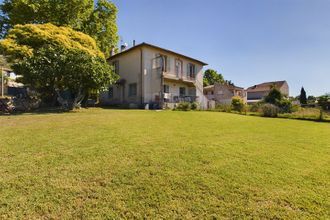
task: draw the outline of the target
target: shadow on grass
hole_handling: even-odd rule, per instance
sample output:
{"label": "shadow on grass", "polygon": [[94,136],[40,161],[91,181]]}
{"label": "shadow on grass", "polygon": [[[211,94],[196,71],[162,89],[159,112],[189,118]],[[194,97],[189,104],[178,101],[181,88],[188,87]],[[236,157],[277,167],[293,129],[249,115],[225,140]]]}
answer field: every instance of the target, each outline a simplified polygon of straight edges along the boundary
{"label": "shadow on grass", "polygon": [[122,106],[90,106],[86,107],[82,107],[81,109],[74,110],[64,110],[63,108],[59,107],[48,107],[40,108],[35,110],[29,111],[16,111],[8,113],[6,113],[0,112],[0,117],[3,116],[10,116],[29,115],[43,115],[52,114],[75,113],[79,113],[79,110],[80,110],[96,109],[123,110],[143,110],[145,109],[138,108],[134,109],[128,108],[126,108]]}
{"label": "shadow on grass", "polygon": [[11,116],[26,115],[37,115],[54,114],[71,113],[75,113],[75,111],[66,111],[59,107],[49,107],[45,108],[40,108],[35,110],[27,111],[15,111],[8,113],[4,113],[0,112],[0,116]]}
{"label": "shadow on grass", "polygon": [[[291,116],[293,117],[288,116],[280,115],[278,117],[274,117],[273,118],[286,119],[296,120],[309,121],[321,123],[330,123],[330,119],[325,119],[321,120],[317,118],[309,118],[297,117]],[[272,118],[272,117],[267,117],[254,113],[247,114],[241,113],[235,113],[237,114],[249,116],[253,116],[267,118]]]}

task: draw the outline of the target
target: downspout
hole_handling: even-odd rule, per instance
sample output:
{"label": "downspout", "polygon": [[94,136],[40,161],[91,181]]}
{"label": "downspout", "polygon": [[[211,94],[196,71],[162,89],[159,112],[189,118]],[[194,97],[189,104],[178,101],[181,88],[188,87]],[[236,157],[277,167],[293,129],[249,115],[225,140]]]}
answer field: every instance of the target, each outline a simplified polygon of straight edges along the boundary
{"label": "downspout", "polygon": [[143,94],[143,90],[144,86],[143,77],[144,73],[143,70],[143,51],[141,47],[140,50],[140,63],[141,79],[141,106],[143,109],[143,98],[144,100]]}
{"label": "downspout", "polygon": [[[163,90],[164,84],[164,77],[163,66],[161,69],[161,80],[160,95],[161,93],[160,98],[160,108],[163,109],[164,107],[164,88]],[[162,65],[164,65],[165,61],[164,63],[164,59],[165,58],[161,57],[162,61]]]}

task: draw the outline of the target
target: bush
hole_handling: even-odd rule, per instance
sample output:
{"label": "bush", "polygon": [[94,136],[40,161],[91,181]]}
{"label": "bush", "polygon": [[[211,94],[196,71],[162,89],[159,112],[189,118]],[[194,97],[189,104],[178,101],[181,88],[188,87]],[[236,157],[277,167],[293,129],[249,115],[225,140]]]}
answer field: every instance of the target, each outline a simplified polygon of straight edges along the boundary
{"label": "bush", "polygon": [[242,112],[244,109],[245,104],[244,104],[243,100],[239,97],[238,96],[234,96],[232,99],[232,109],[235,111]]}
{"label": "bush", "polygon": [[181,102],[176,106],[175,110],[185,111],[189,111],[193,108],[191,108],[191,103],[187,102]]}
{"label": "bush", "polygon": [[291,113],[293,112],[293,108],[292,103],[290,100],[286,99],[281,99],[283,100],[279,101],[277,106],[280,108],[280,112],[283,113]]}
{"label": "bush", "polygon": [[191,110],[196,110],[200,107],[199,106],[197,102],[193,102],[189,104],[191,105]]}
{"label": "bush", "polygon": [[225,112],[230,113],[232,109],[231,110],[231,105],[227,104],[217,104],[215,108],[216,111]]}
{"label": "bush", "polygon": [[263,116],[266,117],[277,117],[279,112],[279,108],[276,106],[272,104],[265,104],[261,106],[261,111]]}
{"label": "bush", "polygon": [[250,104],[249,111],[252,112],[259,112],[262,104],[259,102],[255,103],[254,102],[251,106]]}

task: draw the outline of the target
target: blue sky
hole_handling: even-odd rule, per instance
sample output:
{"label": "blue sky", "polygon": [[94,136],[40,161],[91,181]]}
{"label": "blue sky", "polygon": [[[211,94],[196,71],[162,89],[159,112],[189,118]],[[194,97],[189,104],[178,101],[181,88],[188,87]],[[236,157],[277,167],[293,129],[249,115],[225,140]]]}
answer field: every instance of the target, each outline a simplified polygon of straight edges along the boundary
{"label": "blue sky", "polygon": [[290,95],[298,95],[303,85],[308,95],[321,95],[330,90],[330,0],[205,0],[201,1],[185,0],[114,0],[119,10],[118,18],[119,32],[124,41],[130,44],[134,38],[138,43],[145,42],[155,44],[202,60],[210,64],[205,68],[212,68],[223,74],[226,79],[230,79],[239,86],[248,87],[265,81],[282,80],[287,80],[290,87]]}

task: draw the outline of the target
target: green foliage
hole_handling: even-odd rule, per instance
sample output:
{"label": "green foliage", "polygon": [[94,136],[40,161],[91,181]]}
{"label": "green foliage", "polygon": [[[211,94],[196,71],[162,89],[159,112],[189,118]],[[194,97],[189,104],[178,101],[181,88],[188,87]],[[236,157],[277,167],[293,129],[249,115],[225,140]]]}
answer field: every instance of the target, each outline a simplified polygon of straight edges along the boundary
{"label": "green foliage", "polygon": [[283,113],[291,113],[292,111],[292,103],[290,99],[285,98],[281,92],[279,90],[274,87],[269,93],[268,95],[264,97],[264,102],[270,104],[274,105],[278,107],[280,112]]}
{"label": "green foliage", "polygon": [[116,47],[118,41],[117,26],[116,22],[117,10],[116,6],[112,3],[106,0],[98,0],[95,5],[93,0],[72,0],[68,1],[40,0],[5,0],[1,6],[2,15],[0,19],[0,24],[2,36],[6,35],[9,29],[13,28],[16,24],[35,24],[52,23],[58,26],[66,26],[71,27],[75,30],[83,32],[93,37],[96,41],[99,47],[106,56],[109,56],[110,50]]}
{"label": "green foliage", "polygon": [[320,96],[318,99],[318,105],[324,110],[330,110],[330,94],[325,94],[327,95]]}
{"label": "green foliage", "polygon": [[5,40],[0,41],[0,47],[11,60],[16,60],[15,64],[12,66],[14,71],[18,74],[24,76],[20,81],[41,93],[44,101],[51,100],[57,95],[60,97],[65,92],[70,93],[69,97],[63,98],[67,103],[66,107],[70,109],[76,107],[84,96],[91,92],[97,92],[115,81],[117,77],[112,70],[112,68],[106,61],[103,54],[98,48],[94,39],[85,34],[75,31],[70,28],[60,27],[50,24],[35,25],[30,24],[26,25],[17,25],[10,30]]}
{"label": "green foliage", "polygon": [[217,71],[216,71],[212,69],[208,69],[204,72],[204,76],[203,81],[204,86],[213,85],[216,83],[220,83],[221,84],[225,82],[223,77],[222,74],[218,74]]}
{"label": "green foliage", "polygon": [[306,93],[304,89],[304,87],[302,87],[301,90],[299,98],[301,104],[307,104],[307,98]]}
{"label": "green foliage", "polygon": [[283,99],[283,95],[282,94],[278,89],[274,88],[272,89],[271,89],[268,95],[264,97],[264,102],[275,105],[278,105],[281,100]]}
{"label": "green foliage", "polygon": [[47,46],[48,45],[67,49],[68,50],[78,50],[89,53],[90,55],[95,56],[104,57],[103,53],[99,50],[94,39],[87,35],[80,32],[74,31],[73,29],[65,27],[58,27],[52,24],[37,24],[17,25],[12,29],[8,33],[5,39],[0,41],[0,48],[3,53],[11,60],[20,59],[33,56],[34,52],[38,51],[39,49]]}
{"label": "green foliage", "polygon": [[254,112],[259,112],[261,108],[262,104],[261,102],[255,102],[257,103],[253,103],[253,104],[249,106],[249,111]]}
{"label": "green foliage", "polygon": [[189,111],[193,108],[191,108],[191,103],[189,102],[181,102],[176,106],[175,110],[184,111]]}
{"label": "green foliage", "polygon": [[293,112],[293,107],[292,102],[288,99],[282,99],[281,101],[277,103],[277,105],[280,109],[280,112],[283,113],[289,113]]}
{"label": "green foliage", "polygon": [[313,96],[308,96],[307,101],[309,102],[307,103],[314,104],[317,100],[317,98]]}
{"label": "green foliage", "polygon": [[197,102],[192,102],[191,105],[191,110],[198,110],[199,106]]}
{"label": "green foliage", "polygon": [[261,107],[262,116],[267,117],[277,117],[279,113],[279,109],[276,105],[270,104],[266,104],[268,103],[264,104]]}
{"label": "green foliage", "polygon": [[215,106],[215,110],[217,111],[230,113],[232,110],[232,106],[229,104],[218,104]]}
{"label": "green foliage", "polygon": [[235,111],[241,112],[243,111],[245,106],[244,102],[242,98],[238,96],[234,96],[233,98],[232,96],[232,101],[231,106],[232,104],[232,109]]}

